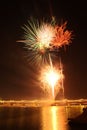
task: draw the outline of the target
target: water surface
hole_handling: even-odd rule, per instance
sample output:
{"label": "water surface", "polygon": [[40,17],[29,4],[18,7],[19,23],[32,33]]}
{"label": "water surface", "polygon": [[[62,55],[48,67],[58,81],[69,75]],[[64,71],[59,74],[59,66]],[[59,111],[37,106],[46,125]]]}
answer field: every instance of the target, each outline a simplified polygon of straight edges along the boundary
{"label": "water surface", "polygon": [[[0,107],[0,130],[81,130],[81,128],[71,128],[68,124],[68,118],[74,117],[82,113],[83,109],[84,106],[80,106],[75,105],[77,106],[55,106],[39,107]],[[83,130],[85,130],[84,128]]]}

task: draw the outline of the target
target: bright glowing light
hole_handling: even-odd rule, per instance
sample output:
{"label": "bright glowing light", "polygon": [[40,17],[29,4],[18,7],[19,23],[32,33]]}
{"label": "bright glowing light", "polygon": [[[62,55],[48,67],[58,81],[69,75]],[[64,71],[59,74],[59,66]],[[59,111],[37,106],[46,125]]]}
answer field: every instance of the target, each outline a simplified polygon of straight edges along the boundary
{"label": "bright glowing light", "polygon": [[55,35],[54,33],[54,29],[53,26],[52,26],[49,24],[41,24],[43,25],[39,28],[38,33],[38,37],[37,37],[39,45],[40,45],[40,50],[43,49],[51,47],[50,46],[50,44],[52,40]]}
{"label": "bright glowing light", "polygon": [[58,73],[52,68],[49,70],[47,70],[49,71],[44,73],[46,83],[47,82],[52,88],[52,92],[54,98],[54,88],[57,82],[60,78],[61,77],[60,73]]}
{"label": "bright glowing light", "polygon": [[50,71],[45,74],[47,82],[53,87],[54,85],[55,87],[55,85],[58,79],[59,81],[60,77],[60,74],[56,73],[55,70],[51,69],[52,70],[48,70]]}
{"label": "bright glowing light", "polygon": [[57,69],[53,67],[51,59],[51,57],[53,57],[55,51],[59,49],[61,47],[67,45],[71,42],[72,34],[72,32],[68,30],[67,30],[66,26],[67,22],[64,23],[60,25],[56,24],[55,18],[53,16],[52,19],[50,22],[40,21],[34,19],[30,19],[27,24],[23,26],[24,35],[22,39],[22,40],[18,41],[21,42],[25,43],[25,47],[28,51],[28,58],[31,63],[35,63],[38,64],[39,67],[41,67],[45,64],[50,64],[50,66],[45,67],[42,71],[40,79],[41,83],[43,83],[43,85],[41,85],[41,87],[49,92],[51,91],[53,99],[55,98],[57,92],[56,91],[56,90],[59,91],[59,88],[62,88],[64,94],[63,79],[64,77],[62,72],[62,68],[60,65]]}
{"label": "bright glowing light", "polygon": [[61,106],[63,107],[59,107],[54,106],[50,107],[42,107],[42,111],[41,112],[42,116],[41,120],[43,124],[41,130],[67,130],[68,128],[66,121],[67,123],[67,121],[65,109],[65,107]]}
{"label": "bright glowing light", "polygon": [[59,70],[55,68],[52,66],[47,66],[46,68],[42,70],[42,73],[41,80],[43,83],[44,84],[45,84],[48,89],[48,92],[50,88],[52,92],[52,96],[54,100],[55,96],[55,88],[57,87],[61,88],[59,87],[63,87],[62,86],[61,82],[62,83],[61,81],[63,80],[63,74],[61,73],[61,69],[59,69]]}
{"label": "bright glowing light", "polygon": [[[25,44],[25,46],[30,53],[29,52],[29,57],[30,61],[35,61],[33,62],[37,61],[38,62],[39,60],[39,63],[43,61],[43,57],[45,59],[44,61],[48,60],[48,56],[51,51],[56,51],[56,48],[59,48],[63,46],[68,45],[71,41],[72,36],[72,32],[67,30],[66,27],[66,21],[64,24],[58,25],[56,23],[55,19],[54,19],[49,22],[44,22],[46,21],[39,22],[39,21],[34,19],[30,19],[27,24],[23,26],[24,36],[19,42],[24,42]],[[52,53],[51,54],[52,56]]]}

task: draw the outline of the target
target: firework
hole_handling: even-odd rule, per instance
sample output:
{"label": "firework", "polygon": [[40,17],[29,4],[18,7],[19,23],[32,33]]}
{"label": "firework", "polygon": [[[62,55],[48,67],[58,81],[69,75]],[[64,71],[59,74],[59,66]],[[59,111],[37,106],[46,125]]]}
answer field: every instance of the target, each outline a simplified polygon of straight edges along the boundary
{"label": "firework", "polygon": [[[60,48],[61,47],[67,45],[71,42],[72,36],[72,31],[67,30],[66,26],[67,24],[67,22],[64,23],[60,25],[57,24],[54,18],[49,22],[47,21],[41,21],[41,22],[37,20],[31,19],[28,22],[28,24],[26,24],[22,27],[24,32],[24,34],[22,38],[23,39],[18,42],[22,42],[25,43],[25,47],[28,51],[29,61],[36,63],[42,67],[41,71],[41,75],[39,81],[40,79],[41,84],[41,88],[45,91],[45,90],[52,95],[53,100],[54,99],[56,95],[62,87],[63,93],[64,93],[63,81],[64,77],[62,70],[62,65],[57,66],[57,68],[52,65],[52,56],[55,54],[51,52],[54,52]],[[43,69],[43,64],[44,65],[48,65],[45,67]],[[48,64],[49,62],[49,66]]]}
{"label": "firework", "polygon": [[24,35],[22,39],[24,39],[19,41],[20,42],[24,42],[25,44],[25,49],[26,47],[29,53],[30,51],[29,56],[29,60],[33,61],[37,61],[42,62],[42,61],[44,62],[49,60],[48,56],[49,54],[50,53],[51,56],[53,54],[51,53],[50,52],[55,51],[56,48],[59,48],[63,46],[68,45],[71,41],[72,36],[72,32],[67,30],[66,27],[67,22],[66,22],[63,24],[59,26],[58,24],[57,26],[55,19],[54,19],[50,22],[46,22],[44,21],[40,22],[37,20],[30,19],[32,20],[28,21],[28,24],[27,24],[22,27],[24,31]]}
{"label": "firework", "polygon": [[49,94],[50,92],[50,95],[52,95],[53,100],[60,89],[61,87],[63,89],[62,83],[64,78],[64,75],[63,75],[61,66],[60,65],[58,69],[58,67],[56,68],[52,66],[47,66],[43,68],[41,72],[41,75],[40,80],[43,85],[42,84],[42,89],[46,90]]}
{"label": "firework", "polygon": [[52,41],[52,48],[53,46],[57,48],[64,46],[62,45],[68,45],[71,41],[72,32],[67,30],[66,31],[66,26],[67,22],[66,22],[60,26],[55,26],[55,36]]}

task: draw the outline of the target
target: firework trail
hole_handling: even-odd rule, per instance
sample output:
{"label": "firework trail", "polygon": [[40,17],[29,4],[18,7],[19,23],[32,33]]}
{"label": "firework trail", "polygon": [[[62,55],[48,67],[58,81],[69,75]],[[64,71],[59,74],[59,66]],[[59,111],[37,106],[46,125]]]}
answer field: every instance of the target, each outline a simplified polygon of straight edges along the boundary
{"label": "firework trail", "polygon": [[25,47],[28,51],[29,52],[28,57],[29,55],[29,60],[31,60],[31,62],[38,62],[44,64],[42,63],[49,62],[49,54],[52,55],[54,54],[50,52],[57,50],[55,49],[58,49],[63,46],[68,45],[71,41],[72,36],[72,32],[66,29],[67,22],[66,22],[63,24],[59,26],[58,24],[57,26],[55,19],[52,19],[51,22],[44,22],[46,21],[39,22],[38,20],[30,19],[31,20],[27,22],[29,23],[27,24],[22,27],[24,31],[24,35],[22,39],[24,39],[19,41],[20,42],[21,42],[25,43]]}

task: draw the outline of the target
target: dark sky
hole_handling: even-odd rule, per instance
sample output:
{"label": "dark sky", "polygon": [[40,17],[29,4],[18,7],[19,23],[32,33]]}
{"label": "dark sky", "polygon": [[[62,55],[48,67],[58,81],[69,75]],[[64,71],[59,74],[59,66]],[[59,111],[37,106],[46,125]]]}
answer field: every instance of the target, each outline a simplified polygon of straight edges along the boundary
{"label": "dark sky", "polygon": [[75,0],[30,0],[27,1],[8,2],[0,3],[0,97],[3,99],[28,99],[35,98],[37,99],[42,97],[43,93],[41,89],[39,87],[36,78],[38,74],[37,73],[35,69],[35,67],[31,67],[28,62],[27,58],[25,57],[26,53],[23,47],[23,45],[16,42],[20,37],[22,34],[21,26],[26,23],[26,22],[30,16],[32,16],[38,19],[46,18],[50,18],[52,15],[56,17],[57,21],[62,21],[60,20],[68,21],[67,27],[71,30],[73,30],[74,35],[74,39],[73,39],[71,44],[67,47],[65,52],[64,48],[60,50],[60,54],[64,69],[65,81],[64,80],[65,97],[69,99],[71,98],[72,99],[87,98],[87,45],[87,9],[85,1]]}

